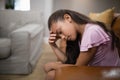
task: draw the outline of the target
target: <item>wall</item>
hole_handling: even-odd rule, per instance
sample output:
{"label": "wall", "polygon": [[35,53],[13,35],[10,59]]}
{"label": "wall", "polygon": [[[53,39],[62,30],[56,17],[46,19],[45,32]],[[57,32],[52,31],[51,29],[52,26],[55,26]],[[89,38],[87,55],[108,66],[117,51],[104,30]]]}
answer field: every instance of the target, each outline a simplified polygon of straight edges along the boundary
{"label": "wall", "polygon": [[4,8],[4,3],[5,5],[4,1],[6,0],[0,0],[0,10],[3,10]]}
{"label": "wall", "polygon": [[64,9],[62,8],[69,9],[73,9],[74,5],[73,2],[77,1],[75,0],[54,0],[53,4],[54,8],[53,6],[53,11],[57,10],[58,9]]}
{"label": "wall", "polygon": [[42,11],[40,12],[44,11],[45,7],[44,8],[45,2],[45,0],[30,0],[30,2],[31,10]]}
{"label": "wall", "polygon": [[[48,38],[49,34],[47,23],[48,18],[52,12],[53,2],[53,0],[31,0],[31,10],[35,10],[39,11],[43,13],[43,17],[42,15],[43,18],[42,19],[44,23],[43,22],[45,29],[45,33],[44,34],[46,38],[47,36]],[[47,38],[46,40],[48,40]]]}
{"label": "wall", "polygon": [[61,9],[65,8],[75,10],[84,14],[87,15],[90,13],[88,12],[100,12],[104,10],[109,8],[116,7],[116,12],[120,12],[120,0],[54,0],[54,6],[53,11],[58,10],[56,9]]}

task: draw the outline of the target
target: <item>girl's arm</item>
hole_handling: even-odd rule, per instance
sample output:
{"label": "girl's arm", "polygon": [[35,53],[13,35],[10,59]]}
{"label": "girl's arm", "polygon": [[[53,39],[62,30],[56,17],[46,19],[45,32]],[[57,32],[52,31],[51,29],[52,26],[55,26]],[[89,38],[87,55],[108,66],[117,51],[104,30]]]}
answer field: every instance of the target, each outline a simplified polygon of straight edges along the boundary
{"label": "girl's arm", "polygon": [[67,60],[67,58],[64,52],[55,44],[50,46],[52,47],[52,48],[54,52],[57,57],[57,59],[63,63]]}
{"label": "girl's arm", "polygon": [[[90,48],[89,50],[84,52],[80,52],[80,54],[75,65],[71,64],[63,64],[60,62],[55,62],[49,63],[45,66],[47,66],[46,71],[47,72],[52,71],[50,70],[55,70],[61,67],[68,66],[84,66],[88,64],[88,63],[92,58],[96,52],[97,48],[95,46],[94,48]],[[56,51],[57,51],[57,49],[53,49]],[[52,47],[53,47],[53,46],[52,45]],[[56,47],[55,46],[55,48],[56,48]],[[58,53],[57,54],[58,56]],[[60,54],[61,54],[61,53],[60,52]]]}
{"label": "girl's arm", "polygon": [[90,48],[88,51],[80,52],[80,55],[79,55],[75,65],[80,66],[88,65],[89,61],[92,59],[96,52],[97,48],[98,47],[92,47],[94,48]]}
{"label": "girl's arm", "polygon": [[67,58],[65,54],[56,44],[56,42],[59,38],[58,39],[57,34],[50,32],[49,43],[53,50],[59,61],[61,61],[63,64],[67,59]]}

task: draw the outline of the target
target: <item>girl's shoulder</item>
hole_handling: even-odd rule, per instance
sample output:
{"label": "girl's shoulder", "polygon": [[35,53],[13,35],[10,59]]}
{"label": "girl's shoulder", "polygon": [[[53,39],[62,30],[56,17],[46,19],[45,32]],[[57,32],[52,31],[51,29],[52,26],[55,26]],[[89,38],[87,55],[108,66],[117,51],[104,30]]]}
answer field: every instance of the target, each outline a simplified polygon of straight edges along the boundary
{"label": "girl's shoulder", "polygon": [[96,39],[109,38],[111,37],[103,30],[104,29],[99,26],[100,25],[94,24],[87,24],[85,30],[83,34],[83,36],[86,36],[86,40],[89,36],[89,38],[93,39],[97,38]]}
{"label": "girl's shoulder", "polygon": [[102,29],[99,25],[90,23],[86,24],[86,25],[85,29],[96,30]]}

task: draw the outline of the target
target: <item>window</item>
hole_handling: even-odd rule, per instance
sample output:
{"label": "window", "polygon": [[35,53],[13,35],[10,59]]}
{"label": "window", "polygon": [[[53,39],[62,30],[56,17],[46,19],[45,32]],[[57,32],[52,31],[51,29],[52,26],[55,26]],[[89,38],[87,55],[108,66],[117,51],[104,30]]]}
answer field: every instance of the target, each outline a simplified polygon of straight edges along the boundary
{"label": "window", "polygon": [[30,10],[30,0],[15,0],[15,10],[24,10],[22,11]]}
{"label": "window", "polygon": [[25,11],[30,10],[30,0],[5,0],[5,8],[7,9],[20,10]]}

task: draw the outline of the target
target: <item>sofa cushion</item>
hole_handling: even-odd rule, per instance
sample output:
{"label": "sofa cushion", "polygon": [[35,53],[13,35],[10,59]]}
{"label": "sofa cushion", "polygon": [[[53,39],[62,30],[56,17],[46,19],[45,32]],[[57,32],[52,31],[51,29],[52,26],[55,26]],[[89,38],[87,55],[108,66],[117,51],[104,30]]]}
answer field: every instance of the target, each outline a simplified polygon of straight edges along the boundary
{"label": "sofa cushion", "polygon": [[113,21],[113,23],[112,28],[117,37],[119,37],[120,39],[120,15],[116,17]]}
{"label": "sofa cushion", "polygon": [[4,38],[0,38],[0,59],[7,58],[10,54],[10,46],[11,42],[10,39]]}
{"label": "sofa cushion", "polygon": [[89,16],[92,20],[99,21],[105,23],[106,26],[109,31],[111,28],[111,26],[110,28],[114,15],[114,8],[110,8],[112,9],[108,9],[100,13],[95,13],[91,12],[89,15]]}

